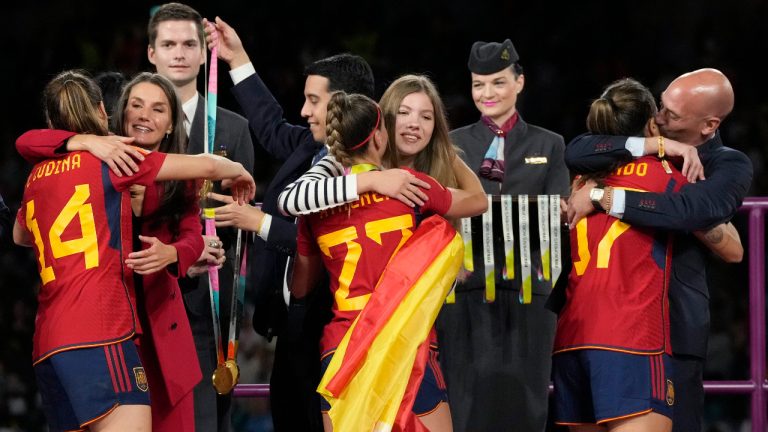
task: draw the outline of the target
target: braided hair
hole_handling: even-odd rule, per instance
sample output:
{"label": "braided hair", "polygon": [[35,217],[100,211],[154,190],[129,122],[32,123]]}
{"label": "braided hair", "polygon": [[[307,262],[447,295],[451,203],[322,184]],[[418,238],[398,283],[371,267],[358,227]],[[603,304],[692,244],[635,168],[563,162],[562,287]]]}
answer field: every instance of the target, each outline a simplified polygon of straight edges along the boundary
{"label": "braided hair", "polygon": [[326,143],[330,152],[343,166],[348,167],[354,164],[354,157],[364,154],[367,150],[375,130],[380,129],[382,124],[379,107],[373,100],[366,96],[358,94],[347,94],[342,91],[333,93],[327,107],[326,126]]}

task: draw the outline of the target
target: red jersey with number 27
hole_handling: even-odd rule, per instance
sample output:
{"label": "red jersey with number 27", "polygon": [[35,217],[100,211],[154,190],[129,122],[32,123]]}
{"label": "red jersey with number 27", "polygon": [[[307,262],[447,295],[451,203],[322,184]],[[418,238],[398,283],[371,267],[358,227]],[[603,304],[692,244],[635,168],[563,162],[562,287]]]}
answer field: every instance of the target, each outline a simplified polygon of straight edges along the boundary
{"label": "red jersey with number 27", "polygon": [[[671,235],[666,232],[634,226],[601,212],[596,212],[581,220],[570,232],[571,252],[573,267],[569,275],[566,303],[558,319],[554,353],[576,349],[602,349],[642,354],[671,353],[669,338],[668,278],[671,261]],[[670,165],[672,173],[667,173],[659,160],[654,156],[645,156],[618,168],[605,181],[606,185],[621,189],[662,193],[678,191],[687,181],[677,169]]]}
{"label": "red jersey with number 27", "polygon": [[152,185],[166,155],[141,150],[145,155],[145,160],[139,163],[140,170],[132,176],[116,177],[107,165],[86,152],[75,152],[58,159],[50,159],[36,164],[28,178],[17,220],[28,232],[33,245],[41,278],[41,286],[38,298],[39,303],[33,341],[33,361],[36,363],[60,351],[106,344],[130,338],[136,332],[135,296],[129,270],[123,263],[132,247],[130,197],[126,192],[132,184]]}
{"label": "red jersey with number 27", "polygon": [[[321,353],[326,352],[337,347],[354,320],[367,302],[391,257],[412,234],[417,222],[415,211],[398,200],[372,193],[363,193],[357,201],[300,218],[299,222],[298,253],[305,256],[321,254],[325,266],[330,276],[330,288],[334,296],[332,321],[325,327],[321,342]],[[450,192],[426,174],[410,171],[418,178],[430,184],[431,188],[423,191],[429,196],[425,204],[416,210],[424,215],[435,214],[444,215],[450,207],[452,198]]]}

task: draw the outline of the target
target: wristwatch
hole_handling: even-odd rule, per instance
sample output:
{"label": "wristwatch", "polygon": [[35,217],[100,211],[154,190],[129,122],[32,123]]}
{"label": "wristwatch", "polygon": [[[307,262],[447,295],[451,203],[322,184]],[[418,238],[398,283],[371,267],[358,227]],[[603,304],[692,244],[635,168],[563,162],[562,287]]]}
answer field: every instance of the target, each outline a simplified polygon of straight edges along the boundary
{"label": "wristwatch", "polygon": [[594,208],[598,211],[602,212],[605,211],[602,206],[600,202],[603,199],[605,191],[603,188],[592,188],[590,191],[589,196]]}

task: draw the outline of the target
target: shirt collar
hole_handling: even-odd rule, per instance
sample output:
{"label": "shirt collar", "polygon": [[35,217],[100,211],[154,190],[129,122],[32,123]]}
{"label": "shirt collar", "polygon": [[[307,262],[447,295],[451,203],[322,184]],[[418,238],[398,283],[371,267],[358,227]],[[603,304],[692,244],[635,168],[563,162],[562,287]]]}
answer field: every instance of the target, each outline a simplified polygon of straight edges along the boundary
{"label": "shirt collar", "polygon": [[190,127],[195,115],[198,102],[199,98],[199,93],[195,93],[193,97],[188,100],[187,102],[183,103],[182,108],[185,115],[186,116],[185,121],[185,126]]}

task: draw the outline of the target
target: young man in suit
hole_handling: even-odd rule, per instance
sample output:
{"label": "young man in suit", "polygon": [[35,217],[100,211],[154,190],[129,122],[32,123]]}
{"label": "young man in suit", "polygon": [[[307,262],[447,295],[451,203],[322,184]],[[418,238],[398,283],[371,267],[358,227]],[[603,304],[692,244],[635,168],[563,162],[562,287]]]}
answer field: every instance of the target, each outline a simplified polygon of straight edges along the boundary
{"label": "young man in suit", "polygon": [[328,289],[314,289],[319,295],[301,302],[292,299],[287,309],[283,295],[289,259],[296,251],[297,229],[294,218],[279,214],[277,203],[280,192],[310,168],[324,153],[326,107],[333,91],[339,90],[373,96],[374,80],[370,67],[362,57],[349,54],[340,54],[314,62],[305,69],[306,80],[304,92],[305,102],[300,114],[307,119],[308,127],[289,124],[283,117],[283,111],[255,70],[235,30],[218,17],[214,25],[218,32],[218,42],[208,33],[208,43],[218,43],[219,57],[230,65],[230,74],[235,85],[233,91],[244,112],[257,139],[266,151],[284,162],[266,190],[261,208],[229,206],[231,210],[241,212],[242,226],[258,233],[251,255],[253,264],[249,279],[255,306],[253,322],[256,331],[268,338],[278,335],[274,363],[270,381],[270,395],[273,423],[276,431],[323,431],[319,396],[315,391],[320,378],[319,340],[323,325],[330,319],[331,300]]}
{"label": "young man in suit", "polygon": [[[184,125],[189,138],[187,154],[204,153],[205,109],[205,100],[198,92],[198,76],[206,60],[206,49],[201,15],[195,9],[180,3],[168,3],[160,6],[151,17],[148,26],[149,43],[147,53],[149,61],[156,67],[158,73],[169,79],[174,85],[181,101],[185,117]],[[211,313],[208,279],[205,273],[207,267],[204,263],[195,267],[196,271],[180,281],[185,304],[195,340],[203,378],[194,391],[196,429],[203,431],[229,431],[231,395],[217,395],[211,383],[211,377],[217,365],[216,350]],[[254,163],[254,149],[247,121],[243,116],[217,106],[216,138],[214,152],[240,163],[251,173]],[[232,296],[233,266],[235,258],[235,229],[217,229],[217,235],[222,240],[208,239],[205,244],[213,242],[224,247],[226,258],[223,266],[219,271],[221,295],[220,320],[225,344],[229,328],[229,312],[228,301]]]}
{"label": "young man in suit", "polygon": [[[749,189],[752,178],[752,165],[748,157],[739,151],[724,146],[718,130],[721,123],[733,109],[734,95],[732,87],[726,76],[716,69],[701,69],[681,75],[674,80],[661,95],[661,107],[655,118],[663,137],[638,138],[583,135],[567,145],[566,162],[575,173],[602,171],[617,161],[628,161],[635,157],[651,154],[686,157],[683,172],[691,181],[700,180],[685,186],[677,193],[664,194],[611,190],[599,197],[601,189],[593,183],[574,193],[569,200],[569,223],[573,226],[581,218],[599,208],[632,225],[680,231],[675,242],[669,292],[675,402],[672,431],[700,431],[703,412],[703,371],[709,332],[709,295],[706,279],[706,257],[704,246],[689,232],[710,228],[733,217]],[[703,176],[698,173],[703,164]]]}

